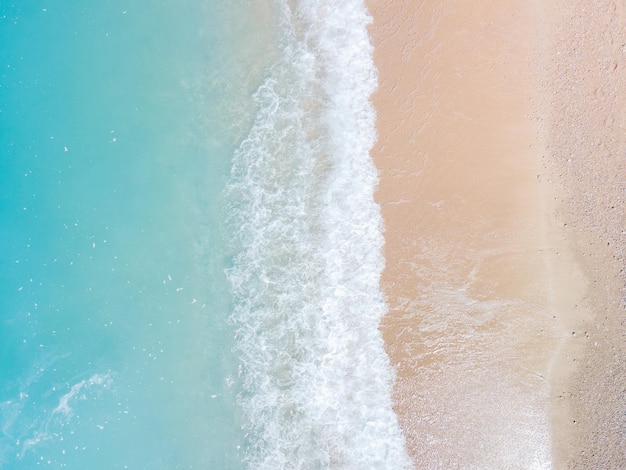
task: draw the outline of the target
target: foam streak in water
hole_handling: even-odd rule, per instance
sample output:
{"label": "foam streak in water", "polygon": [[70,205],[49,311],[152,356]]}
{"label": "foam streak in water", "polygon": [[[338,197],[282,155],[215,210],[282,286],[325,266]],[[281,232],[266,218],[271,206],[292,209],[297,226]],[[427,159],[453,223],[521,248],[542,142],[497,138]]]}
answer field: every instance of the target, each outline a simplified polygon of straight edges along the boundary
{"label": "foam streak in water", "polygon": [[377,83],[366,27],[370,18],[361,0],[340,2],[304,0],[280,4],[281,56],[254,97],[260,108],[253,128],[234,156],[231,182],[228,189],[229,217],[234,227],[237,256],[229,275],[236,303],[232,318],[237,327],[237,342],[242,362],[243,391],[241,401],[247,422],[248,445],[244,457],[251,469],[297,468],[398,469],[411,467],[391,403],[392,372],[377,325],[386,310],[378,282],[384,263],[381,253],[383,238],[380,212],[372,197],[378,176],[368,153],[375,139],[375,114],[369,98]]}

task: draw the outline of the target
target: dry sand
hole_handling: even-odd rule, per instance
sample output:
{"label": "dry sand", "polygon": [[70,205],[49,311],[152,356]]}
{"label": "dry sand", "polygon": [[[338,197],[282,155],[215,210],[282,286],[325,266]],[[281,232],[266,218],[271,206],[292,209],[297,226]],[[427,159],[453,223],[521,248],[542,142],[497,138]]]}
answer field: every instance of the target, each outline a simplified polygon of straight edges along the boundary
{"label": "dry sand", "polygon": [[374,22],[371,32],[379,74],[379,89],[372,99],[378,111],[379,140],[372,153],[382,175],[377,196],[386,223],[386,267],[381,281],[391,309],[381,326],[392,362],[399,372],[393,398],[416,468],[626,468],[624,435],[625,387],[623,286],[625,233],[625,153],[624,13],[614,1],[556,1],[549,7],[523,0],[426,0],[421,2],[369,0]]}
{"label": "dry sand", "polygon": [[542,88],[547,116],[544,128],[548,151],[544,160],[545,170],[559,186],[554,192],[554,218],[564,229],[566,238],[585,276],[588,287],[583,294],[582,305],[593,314],[585,322],[583,330],[576,331],[581,351],[575,356],[579,366],[555,388],[555,398],[563,402],[559,414],[567,424],[554,427],[555,453],[564,468],[597,469],[626,468],[626,320],[625,301],[626,193],[626,13],[623,1],[559,0],[551,3],[545,14],[550,20],[549,41],[546,54],[546,73]]}

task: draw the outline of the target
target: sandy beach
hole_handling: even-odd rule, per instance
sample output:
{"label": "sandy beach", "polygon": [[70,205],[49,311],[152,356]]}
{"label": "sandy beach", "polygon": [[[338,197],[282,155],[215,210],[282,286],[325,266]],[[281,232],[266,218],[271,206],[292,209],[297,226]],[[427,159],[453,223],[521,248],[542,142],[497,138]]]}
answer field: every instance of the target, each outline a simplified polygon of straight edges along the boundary
{"label": "sandy beach", "polygon": [[373,97],[378,114],[378,141],[372,152],[381,177],[377,195],[386,225],[386,267],[381,282],[390,308],[381,325],[389,355],[398,372],[393,399],[410,453],[419,468],[626,468],[624,296],[624,271],[626,170],[624,127],[626,123],[624,54],[626,41],[624,10],[616,2],[557,2],[546,8],[537,2],[460,0],[411,2],[371,0],[367,3],[375,21],[371,28],[380,87]]}

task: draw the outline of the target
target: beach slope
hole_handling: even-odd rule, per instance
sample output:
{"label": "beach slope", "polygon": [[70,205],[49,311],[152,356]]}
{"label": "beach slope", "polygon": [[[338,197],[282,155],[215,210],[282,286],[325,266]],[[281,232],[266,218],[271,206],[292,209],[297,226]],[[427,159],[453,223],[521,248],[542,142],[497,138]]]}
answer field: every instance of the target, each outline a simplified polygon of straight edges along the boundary
{"label": "beach slope", "polygon": [[[411,2],[369,0],[368,6],[374,18],[371,32],[380,84],[372,99],[378,112],[378,141],[372,152],[381,177],[377,196],[386,226],[386,266],[381,282],[390,308],[381,325],[390,358],[398,373],[393,397],[409,450],[418,468],[564,468],[576,465],[600,427],[610,413],[613,464],[620,458],[619,426],[624,422],[617,373],[623,361],[623,312],[619,306],[624,222],[623,202],[624,154],[619,132],[623,116],[617,81],[612,84],[614,95],[606,98],[612,117],[612,148],[599,153],[590,147],[581,152],[577,173],[563,175],[581,147],[577,145],[576,117],[585,112],[595,120],[593,102],[582,103],[584,111],[571,106],[589,74],[585,71],[591,57],[581,62],[570,37],[582,28],[570,17],[586,3],[545,8],[536,2],[459,0]],[[603,24],[598,36],[578,43],[589,49],[612,42],[607,58],[619,50],[613,30],[620,31],[619,24]],[[621,21],[622,15],[607,3],[602,21]],[[578,392],[587,370],[596,369],[595,383]],[[581,73],[574,86],[559,68],[566,60],[571,74]],[[587,205],[585,188],[594,187],[596,206]],[[598,355],[592,348],[601,333],[606,353]],[[604,172],[610,180],[597,181],[598,158]],[[563,112],[573,120],[567,133],[563,129]],[[604,80],[607,74],[598,68],[596,80]],[[590,130],[590,143],[602,128]],[[610,403],[599,412],[593,403]],[[589,214],[607,214],[599,220]],[[606,398],[592,398],[597,391]]]}

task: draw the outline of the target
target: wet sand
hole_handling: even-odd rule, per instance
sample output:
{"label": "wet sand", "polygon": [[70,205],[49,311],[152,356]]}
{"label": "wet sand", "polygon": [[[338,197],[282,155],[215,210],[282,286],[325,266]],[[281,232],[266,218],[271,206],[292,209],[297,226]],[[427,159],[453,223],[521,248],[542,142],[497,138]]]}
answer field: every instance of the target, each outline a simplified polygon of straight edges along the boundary
{"label": "wet sand", "polygon": [[[378,113],[379,140],[372,152],[381,177],[377,195],[386,225],[386,267],[381,281],[390,309],[381,325],[389,354],[398,372],[393,398],[409,451],[419,468],[618,468],[624,458],[624,383],[623,290],[624,204],[624,107],[617,75],[622,74],[622,63],[615,67],[611,84],[603,83],[623,44],[623,14],[610,2],[573,2],[544,7],[537,2],[460,0],[410,2],[370,0],[368,4],[375,21],[371,30],[380,87],[373,97]],[[591,51],[610,43],[602,60]],[[597,115],[598,94],[602,94],[606,109]],[[591,76],[589,63],[603,61]],[[598,455],[601,441],[611,448]],[[585,5],[593,14],[579,14]],[[584,24],[590,15],[597,23]]]}

